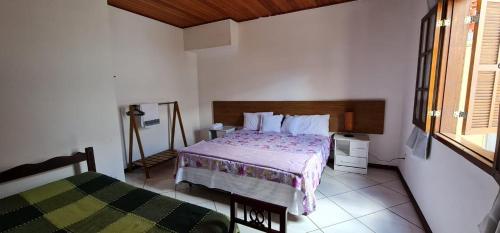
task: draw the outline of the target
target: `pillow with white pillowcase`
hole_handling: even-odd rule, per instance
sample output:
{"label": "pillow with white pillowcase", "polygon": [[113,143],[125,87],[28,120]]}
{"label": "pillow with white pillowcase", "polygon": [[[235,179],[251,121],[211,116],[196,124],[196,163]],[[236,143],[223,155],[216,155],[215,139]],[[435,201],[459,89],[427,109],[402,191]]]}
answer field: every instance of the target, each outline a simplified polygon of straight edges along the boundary
{"label": "pillow with white pillowcase", "polygon": [[281,133],[287,133],[292,134],[293,130],[294,132],[293,128],[294,128],[296,124],[295,119],[295,117],[290,115],[286,115],[282,125],[281,128]]}
{"label": "pillow with white pillowcase", "polygon": [[330,115],[299,115],[295,116],[288,116],[286,117],[282,127],[282,132],[287,133],[291,133],[292,135],[305,134],[320,135],[325,136],[329,136],[329,123]]}
{"label": "pillow with white pillowcase", "polygon": [[278,132],[278,134],[281,130],[281,124],[283,119],[283,115],[265,115],[261,117],[261,124],[260,131],[261,133],[272,132]]}
{"label": "pillow with white pillowcase", "polygon": [[244,122],[243,129],[246,130],[255,130],[255,131],[260,129],[261,116],[266,116],[273,115],[273,112],[258,112],[254,113],[244,113]]}

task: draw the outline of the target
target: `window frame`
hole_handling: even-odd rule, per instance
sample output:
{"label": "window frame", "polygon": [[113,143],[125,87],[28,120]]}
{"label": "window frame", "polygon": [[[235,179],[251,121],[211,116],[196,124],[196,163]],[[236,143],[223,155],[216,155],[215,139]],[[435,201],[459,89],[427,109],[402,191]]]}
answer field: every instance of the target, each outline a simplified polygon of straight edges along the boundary
{"label": "window frame", "polygon": [[[438,20],[439,16],[438,11],[438,7],[436,4],[421,20],[420,31],[420,35],[418,55],[417,77],[416,82],[414,97],[413,116],[412,120],[414,125],[423,130],[424,132],[429,133],[431,128],[431,118],[429,114],[432,109],[433,101],[432,101],[434,94],[432,92],[434,88],[435,76],[432,75],[434,64],[437,60],[435,59],[436,37],[437,31],[434,26]],[[430,47],[428,47],[429,33],[432,32],[432,28],[434,28],[432,36],[432,43]],[[428,56],[430,56],[430,62],[429,67],[425,67],[428,61]],[[435,17],[433,21],[431,17]],[[434,25],[430,24],[434,21]],[[427,75],[429,79],[425,79]]]}
{"label": "window frame", "polygon": [[[435,26],[434,49],[435,56],[432,57],[431,70],[434,70],[430,77],[432,88],[429,85],[429,95],[431,92],[433,96],[429,96],[428,103],[431,111],[437,111],[441,112],[443,109],[444,90],[448,65],[448,55],[450,51],[450,42],[451,32],[450,27],[439,27]],[[443,133],[439,132],[441,125],[441,116],[428,116],[429,128],[422,129],[430,135],[427,150],[429,156],[433,138],[442,143],[493,177],[496,181],[500,183],[500,161],[498,155],[500,151],[500,137],[497,137],[493,161],[490,161],[472,149],[464,145]],[[436,22],[447,19],[452,19],[453,15],[453,9],[455,0],[438,0],[436,7]],[[419,64],[417,73],[420,72],[420,55],[421,49],[419,44]],[[415,95],[414,112],[413,116],[415,119],[415,107],[417,99]],[[417,74],[417,80],[416,93],[418,88],[419,74]],[[500,125],[497,129],[497,135],[500,135]],[[500,115],[497,120],[500,122]],[[435,9],[433,8],[430,13]]]}

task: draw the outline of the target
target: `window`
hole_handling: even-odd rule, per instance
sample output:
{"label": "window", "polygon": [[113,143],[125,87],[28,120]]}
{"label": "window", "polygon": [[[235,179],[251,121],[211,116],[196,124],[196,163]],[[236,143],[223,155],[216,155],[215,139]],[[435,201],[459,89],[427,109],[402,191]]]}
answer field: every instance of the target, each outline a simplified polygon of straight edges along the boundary
{"label": "window", "polygon": [[[422,21],[419,56],[415,97],[414,121],[415,125],[432,134],[441,141],[472,158],[467,157],[477,164],[491,169],[496,158],[497,135],[499,118],[500,94],[500,0],[440,0],[438,4]],[[430,26],[436,30],[433,35],[434,45],[429,51],[421,49],[426,43],[424,36],[429,40],[429,30],[425,29],[424,22],[431,22],[430,15],[436,15],[437,23]],[[421,80],[430,81],[422,86],[417,83]],[[428,93],[428,97],[417,98],[418,94],[423,96]],[[432,62],[426,61],[430,53]],[[426,106],[427,110],[423,107],[417,105]]]}

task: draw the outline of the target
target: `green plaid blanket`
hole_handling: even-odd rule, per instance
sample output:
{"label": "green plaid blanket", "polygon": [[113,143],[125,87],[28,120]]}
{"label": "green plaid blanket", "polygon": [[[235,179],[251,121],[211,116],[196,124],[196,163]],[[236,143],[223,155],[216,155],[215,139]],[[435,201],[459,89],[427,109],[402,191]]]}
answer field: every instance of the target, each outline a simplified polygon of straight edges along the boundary
{"label": "green plaid blanket", "polygon": [[125,232],[193,232],[228,233],[229,219],[221,214],[202,207],[187,203],[132,186],[110,177],[95,172],[87,172],[38,187],[0,200],[0,232]]}

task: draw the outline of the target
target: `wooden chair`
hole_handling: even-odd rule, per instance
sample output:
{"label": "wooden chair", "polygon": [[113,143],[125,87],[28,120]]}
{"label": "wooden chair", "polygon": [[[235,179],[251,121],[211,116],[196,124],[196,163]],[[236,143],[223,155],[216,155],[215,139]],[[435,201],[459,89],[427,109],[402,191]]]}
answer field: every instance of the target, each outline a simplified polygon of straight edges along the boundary
{"label": "wooden chair", "polygon": [[[286,233],[287,213],[287,208],[285,207],[269,203],[245,197],[235,194],[231,194],[230,203],[230,233],[234,232],[235,226],[236,223],[244,225],[264,232],[275,233]],[[279,215],[280,230],[276,230],[271,228],[271,214],[273,213]],[[243,218],[238,218],[236,215],[236,206],[238,203],[243,205]]]}

